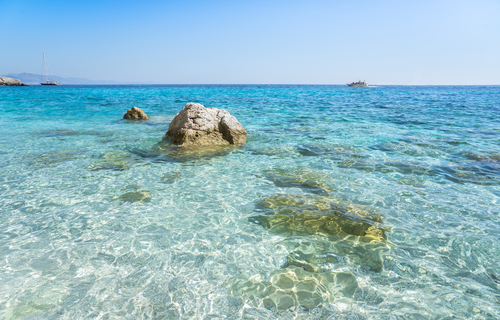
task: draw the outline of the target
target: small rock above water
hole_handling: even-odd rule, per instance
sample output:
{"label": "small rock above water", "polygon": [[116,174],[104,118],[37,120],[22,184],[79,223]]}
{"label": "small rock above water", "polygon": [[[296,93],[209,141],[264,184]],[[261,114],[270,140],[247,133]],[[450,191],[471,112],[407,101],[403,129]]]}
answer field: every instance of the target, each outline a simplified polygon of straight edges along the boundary
{"label": "small rock above water", "polygon": [[231,144],[242,144],[246,142],[247,132],[237,120],[234,116],[230,115],[228,111],[222,109],[212,108],[206,108],[202,105],[198,103],[188,103],[174,118],[170,124],[166,136],[170,138],[174,144],[190,146],[230,145]]}
{"label": "small rock above water", "polygon": [[6,77],[0,77],[0,86],[29,86],[29,85],[22,83],[20,80]]}
{"label": "small rock above water", "polygon": [[123,119],[132,120],[147,120],[149,119],[145,112],[141,109],[136,107],[132,107],[134,108],[127,110],[127,112],[123,117]]}

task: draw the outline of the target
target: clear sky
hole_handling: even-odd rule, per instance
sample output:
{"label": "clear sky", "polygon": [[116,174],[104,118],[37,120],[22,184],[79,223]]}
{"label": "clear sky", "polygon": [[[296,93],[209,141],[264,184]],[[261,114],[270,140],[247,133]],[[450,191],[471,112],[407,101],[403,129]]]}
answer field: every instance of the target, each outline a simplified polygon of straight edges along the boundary
{"label": "clear sky", "polygon": [[128,1],[16,0],[0,0],[0,74],[28,72],[41,73],[42,53],[46,54],[54,75],[102,80],[175,84],[339,84],[364,79],[370,84],[500,84],[500,0],[421,0],[417,1],[391,0],[376,1],[360,0],[309,0],[305,1],[241,0]]}

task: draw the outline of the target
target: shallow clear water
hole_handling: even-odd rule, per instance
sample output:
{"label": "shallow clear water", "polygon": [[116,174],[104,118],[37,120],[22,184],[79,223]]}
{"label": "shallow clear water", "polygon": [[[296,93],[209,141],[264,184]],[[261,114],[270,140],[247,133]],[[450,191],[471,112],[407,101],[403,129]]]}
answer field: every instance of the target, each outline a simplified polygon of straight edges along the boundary
{"label": "shallow clear water", "polygon": [[[209,319],[213,318],[282,319],[500,319],[500,209],[500,87],[397,87],[349,88],[342,86],[125,86],[0,88],[0,319]],[[228,149],[178,150],[161,141],[172,118],[188,102],[199,102],[208,107],[225,108],[248,130],[247,145]],[[152,120],[144,122],[121,121],[123,114],[134,105],[143,109]]]}

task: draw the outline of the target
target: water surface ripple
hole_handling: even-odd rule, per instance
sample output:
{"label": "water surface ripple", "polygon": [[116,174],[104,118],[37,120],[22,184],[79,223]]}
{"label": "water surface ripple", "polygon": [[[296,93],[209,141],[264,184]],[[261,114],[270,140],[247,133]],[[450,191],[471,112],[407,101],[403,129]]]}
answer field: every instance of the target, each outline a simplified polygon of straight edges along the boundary
{"label": "water surface ripple", "polygon": [[[380,86],[372,88],[349,88],[342,86],[213,86],[77,86],[0,88],[0,308],[0,319],[481,319],[500,319],[500,209],[500,87]],[[162,140],[173,117],[188,101],[229,110],[248,131],[247,144],[241,147],[182,152]],[[151,120],[144,122],[122,121],[125,111],[136,105],[146,111]]]}

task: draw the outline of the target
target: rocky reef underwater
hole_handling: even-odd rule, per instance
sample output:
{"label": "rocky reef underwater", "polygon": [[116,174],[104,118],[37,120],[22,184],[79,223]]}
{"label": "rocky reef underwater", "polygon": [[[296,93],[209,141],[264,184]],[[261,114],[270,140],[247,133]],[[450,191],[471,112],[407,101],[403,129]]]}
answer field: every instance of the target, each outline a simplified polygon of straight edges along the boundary
{"label": "rocky reef underwater", "polygon": [[380,272],[383,267],[385,254],[389,253],[391,247],[387,239],[387,234],[392,229],[383,223],[381,214],[375,210],[368,207],[346,202],[335,198],[326,176],[307,168],[299,168],[291,170],[281,169],[263,171],[259,176],[271,181],[277,186],[283,188],[300,188],[304,193],[278,193],[255,203],[255,214],[249,218],[249,222],[257,224],[270,232],[284,237],[281,243],[289,252],[282,264],[281,269],[277,270],[267,277],[260,275],[249,276],[240,274],[231,286],[231,294],[244,296],[254,301],[258,297],[266,308],[286,309],[293,306],[309,309],[337,301],[349,301],[359,287],[356,278],[351,272],[342,272],[342,266],[347,260],[374,272]]}
{"label": "rocky reef underwater", "polygon": [[439,87],[383,86],[362,91],[336,86],[102,86],[6,87],[1,90],[0,165],[0,319],[418,319],[500,319],[500,261],[498,205],[500,180],[499,122],[495,114],[499,105],[499,87]]}
{"label": "rocky reef underwater", "polygon": [[[342,271],[342,265],[349,261],[374,272],[380,272],[384,264],[384,256],[391,248],[387,238],[390,228],[383,223],[382,214],[374,209],[335,198],[335,190],[329,175],[304,167],[291,169],[271,169],[256,173],[255,177],[272,182],[276,187],[286,190],[302,190],[302,193],[287,192],[275,194],[256,202],[254,212],[248,219],[249,223],[256,224],[273,234],[283,237],[282,243],[289,251],[280,268],[268,275],[258,274],[254,275],[243,273],[227,282],[231,295],[248,299],[256,306],[280,310],[298,306],[307,310],[337,301],[349,301],[358,290],[358,284],[355,276],[349,272]],[[188,104],[173,120],[167,137],[148,150],[131,150],[106,153],[87,170],[126,170],[144,160],[160,162],[187,162],[208,160],[226,155],[246,141],[240,139],[238,144],[226,143],[217,131],[221,127],[217,109],[214,113],[198,104]],[[121,202],[151,202],[150,191],[142,189],[138,186],[130,185],[115,200]],[[124,120],[148,120],[146,113],[138,108],[134,108],[125,113]],[[171,183],[180,177],[179,171],[162,176],[165,183]],[[235,118],[232,122],[238,126],[237,133],[244,131]],[[180,132],[180,138],[173,132]]]}

